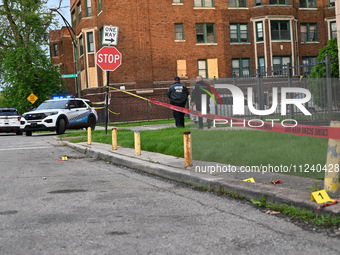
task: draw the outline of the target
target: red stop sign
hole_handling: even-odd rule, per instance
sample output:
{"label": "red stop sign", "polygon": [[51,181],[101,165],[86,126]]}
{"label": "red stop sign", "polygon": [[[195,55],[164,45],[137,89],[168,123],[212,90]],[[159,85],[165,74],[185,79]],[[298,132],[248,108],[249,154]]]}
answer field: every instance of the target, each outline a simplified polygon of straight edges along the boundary
{"label": "red stop sign", "polygon": [[122,60],[122,55],[115,47],[105,46],[104,45],[97,53],[96,62],[97,64],[102,70],[107,71],[113,71],[117,69],[121,64]]}

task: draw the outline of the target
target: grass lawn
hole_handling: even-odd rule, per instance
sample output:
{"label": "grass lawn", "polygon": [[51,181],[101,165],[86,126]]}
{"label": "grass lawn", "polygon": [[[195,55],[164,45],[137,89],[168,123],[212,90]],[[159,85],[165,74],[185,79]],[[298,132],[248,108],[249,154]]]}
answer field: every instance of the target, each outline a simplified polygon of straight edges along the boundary
{"label": "grass lawn", "polygon": [[225,129],[223,130],[192,130],[192,142],[193,158],[199,160],[224,163],[233,165],[244,166],[269,166],[287,166],[291,167],[291,173],[303,176],[317,178],[324,178],[324,170],[315,171],[311,170],[311,166],[324,166],[326,162],[328,140],[326,139],[285,134],[254,130],[237,130]]}
{"label": "grass lawn", "polygon": [[[281,166],[291,166],[291,174],[323,179],[324,175],[324,170],[312,171],[311,166],[325,166],[328,140],[326,139],[293,135],[253,130],[216,129],[204,130],[185,128],[186,129],[170,128],[166,129],[141,131],[141,144],[142,150],[157,152],[178,157],[183,157],[183,132],[190,130],[192,135],[192,143],[193,159],[198,160],[222,163],[241,166],[258,166],[262,165]],[[133,131],[121,128],[118,128],[118,145],[124,147],[134,148],[134,136]],[[105,130],[94,130],[92,134],[92,141],[101,143],[112,144],[111,133],[105,134]],[[61,137],[76,137],[71,142],[83,142],[87,141],[87,136],[86,132],[77,132],[62,135]],[[127,123],[127,125],[134,124],[133,126],[142,125],[146,125],[151,122]],[[153,121],[153,124],[158,124],[173,123],[173,119],[168,122],[163,122]],[[311,167],[306,168],[307,164]],[[122,122],[121,126],[125,126]]]}

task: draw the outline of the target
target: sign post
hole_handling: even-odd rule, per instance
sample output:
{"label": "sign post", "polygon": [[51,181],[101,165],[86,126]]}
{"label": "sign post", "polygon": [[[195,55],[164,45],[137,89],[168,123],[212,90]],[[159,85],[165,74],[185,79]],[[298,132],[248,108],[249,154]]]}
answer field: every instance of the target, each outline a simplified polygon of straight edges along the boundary
{"label": "sign post", "polygon": [[96,58],[96,62],[99,67],[104,71],[107,71],[107,88],[105,101],[106,105],[106,109],[105,118],[106,125],[105,130],[107,135],[108,114],[109,89],[109,71],[114,71],[121,65],[122,61],[122,54],[115,47],[111,46],[103,46],[97,53]]}

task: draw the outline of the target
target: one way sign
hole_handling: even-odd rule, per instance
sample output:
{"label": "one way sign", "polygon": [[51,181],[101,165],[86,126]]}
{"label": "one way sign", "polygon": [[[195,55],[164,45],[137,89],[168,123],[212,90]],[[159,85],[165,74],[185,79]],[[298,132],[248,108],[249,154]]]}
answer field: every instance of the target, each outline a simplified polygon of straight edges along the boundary
{"label": "one way sign", "polygon": [[118,27],[116,26],[105,26],[103,27],[103,31],[102,44],[105,45],[112,45],[116,46],[118,41]]}

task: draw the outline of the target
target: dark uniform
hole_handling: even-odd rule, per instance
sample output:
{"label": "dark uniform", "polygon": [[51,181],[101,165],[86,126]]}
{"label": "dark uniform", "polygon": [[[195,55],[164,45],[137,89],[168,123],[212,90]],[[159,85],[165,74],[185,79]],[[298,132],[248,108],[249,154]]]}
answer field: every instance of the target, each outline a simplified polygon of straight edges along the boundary
{"label": "dark uniform", "polygon": [[[170,100],[170,104],[181,107],[185,107],[189,95],[188,90],[186,86],[180,83],[180,79],[179,77],[175,77],[175,83],[170,86],[167,92],[167,96],[168,96]],[[185,126],[184,119],[185,113],[180,112],[173,110],[173,116],[175,120],[176,126],[177,127],[183,127]]]}

